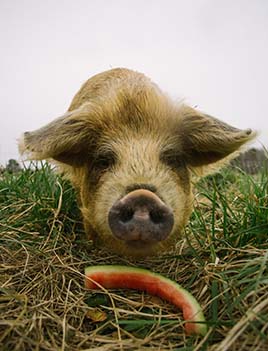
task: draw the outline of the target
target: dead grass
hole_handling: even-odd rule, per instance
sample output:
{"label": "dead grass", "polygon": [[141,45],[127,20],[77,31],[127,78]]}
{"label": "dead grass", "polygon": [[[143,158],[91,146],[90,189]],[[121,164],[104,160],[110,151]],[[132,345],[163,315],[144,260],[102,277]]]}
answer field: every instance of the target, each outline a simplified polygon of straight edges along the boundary
{"label": "dead grass", "polygon": [[[81,350],[180,350],[191,351],[206,350],[217,351],[230,350],[263,351],[268,349],[268,276],[267,268],[268,254],[268,214],[267,173],[256,180],[238,173],[234,176],[226,173],[223,180],[210,179],[200,185],[198,198],[205,200],[197,205],[190,224],[186,229],[186,239],[179,242],[176,250],[165,255],[138,262],[129,261],[93,247],[92,243],[85,241],[73,193],[69,185],[56,176],[49,167],[45,166],[40,170],[32,171],[27,170],[17,175],[6,174],[1,178],[0,195],[0,309],[0,350],[7,350],[58,350],[72,351]],[[175,280],[194,295],[203,307],[209,326],[208,334],[204,337],[186,336],[184,332],[182,314],[172,306],[159,299],[139,292],[126,290],[89,292],[84,289],[84,267],[98,264],[115,264],[138,265],[160,273]]]}

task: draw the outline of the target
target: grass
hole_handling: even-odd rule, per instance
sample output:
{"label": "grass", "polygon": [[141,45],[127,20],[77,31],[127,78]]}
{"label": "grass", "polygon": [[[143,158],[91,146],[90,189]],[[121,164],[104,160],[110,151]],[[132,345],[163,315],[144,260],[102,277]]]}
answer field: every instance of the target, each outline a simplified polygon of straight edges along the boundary
{"label": "grass", "polygon": [[[268,350],[268,172],[266,168],[258,175],[250,176],[239,170],[227,169],[221,173],[202,180],[197,187],[195,208],[190,222],[185,231],[185,238],[178,242],[177,249],[162,256],[134,263],[95,247],[85,239],[74,192],[68,183],[55,174],[46,163],[40,169],[28,168],[16,174],[4,173],[0,178],[0,350],[64,350],[68,351],[85,350],[173,350],[188,351],[209,350],[213,351],[236,350]],[[193,293],[202,306],[209,325],[209,332],[205,337],[185,336],[182,315],[174,307],[158,298],[134,291],[119,290],[106,292],[89,292],[84,289],[84,267],[97,264],[134,264],[148,268],[175,280]]]}

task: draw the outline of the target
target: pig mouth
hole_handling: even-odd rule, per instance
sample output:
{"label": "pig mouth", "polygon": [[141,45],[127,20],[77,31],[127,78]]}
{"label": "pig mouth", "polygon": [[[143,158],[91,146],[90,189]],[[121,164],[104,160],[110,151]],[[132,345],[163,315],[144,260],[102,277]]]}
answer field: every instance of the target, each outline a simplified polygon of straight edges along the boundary
{"label": "pig mouth", "polygon": [[127,240],[129,241],[125,241],[125,245],[129,248],[138,249],[138,250],[147,249],[151,248],[156,242],[151,241],[139,240]]}

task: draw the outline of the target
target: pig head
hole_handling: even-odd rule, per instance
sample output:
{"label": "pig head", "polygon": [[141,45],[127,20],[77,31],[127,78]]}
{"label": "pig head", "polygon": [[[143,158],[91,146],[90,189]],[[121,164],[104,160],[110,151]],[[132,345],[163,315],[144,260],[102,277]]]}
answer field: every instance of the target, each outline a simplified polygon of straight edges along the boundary
{"label": "pig head", "polygon": [[141,257],[162,252],[172,247],[181,236],[182,230],[191,215],[193,200],[192,185],[196,179],[213,171],[232,158],[243,144],[251,140],[256,134],[249,129],[240,130],[181,103],[175,103],[144,75],[127,69],[118,68],[96,75],[86,82],[75,96],[67,113],[38,130],[25,133],[20,141],[20,152],[27,153],[30,159],[50,159],[58,162],[62,170],[71,181],[77,192],[87,235],[98,243],[119,254],[137,257]]}

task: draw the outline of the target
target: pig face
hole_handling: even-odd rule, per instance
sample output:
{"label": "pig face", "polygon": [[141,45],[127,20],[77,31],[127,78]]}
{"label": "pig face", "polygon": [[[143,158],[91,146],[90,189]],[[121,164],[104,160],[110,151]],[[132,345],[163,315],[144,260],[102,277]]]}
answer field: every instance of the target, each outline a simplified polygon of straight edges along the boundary
{"label": "pig face", "polygon": [[95,76],[88,80],[75,96],[67,113],[36,131],[24,133],[20,143],[20,152],[27,152],[32,159],[51,159],[59,163],[62,170],[72,182],[77,191],[87,235],[98,243],[119,254],[137,257],[160,253],[173,246],[181,236],[182,230],[188,220],[192,210],[192,184],[199,177],[209,173],[218,168],[234,156],[239,148],[255,136],[251,130],[239,130],[183,104],[175,103],[162,93],[158,87],[142,74],[126,69],[114,69]]}

